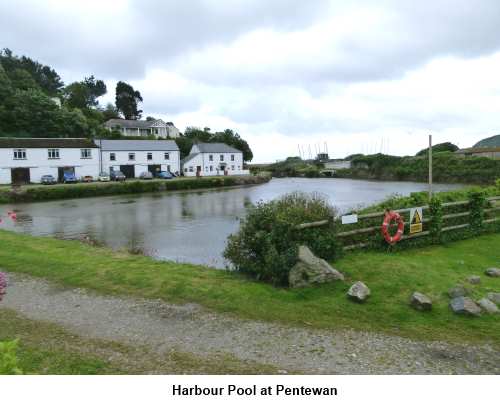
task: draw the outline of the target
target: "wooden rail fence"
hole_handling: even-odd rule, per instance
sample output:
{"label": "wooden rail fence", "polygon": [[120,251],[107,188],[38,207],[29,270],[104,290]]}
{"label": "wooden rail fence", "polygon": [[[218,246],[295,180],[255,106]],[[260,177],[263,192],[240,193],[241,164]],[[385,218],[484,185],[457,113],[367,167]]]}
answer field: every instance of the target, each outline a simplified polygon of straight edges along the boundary
{"label": "wooden rail fence", "polygon": [[[376,226],[369,226],[340,232],[335,235],[341,238],[364,234],[379,233],[381,228],[381,224]],[[500,196],[486,198],[486,200],[491,207],[482,210],[483,212],[489,214],[500,211]],[[331,222],[333,218],[323,220],[294,226],[296,230],[300,230],[325,226]],[[467,210],[448,214],[442,216],[443,221],[460,218],[470,218],[471,210]],[[383,219],[385,211],[358,215],[358,221],[380,218]],[[467,222],[448,226],[442,228],[440,232],[447,232],[455,230],[462,229],[469,227],[471,223]],[[444,203],[441,205],[443,209],[457,207],[465,206],[469,205],[470,201],[460,201],[456,202]],[[404,234],[402,240],[411,239],[430,235],[430,231],[425,231],[413,234]],[[344,250],[352,250],[358,248],[362,248],[370,245],[370,243],[358,243],[349,245],[343,247]],[[495,216],[492,218],[484,219],[481,223],[492,223],[500,220],[500,216]],[[402,209],[397,209],[392,211],[402,214],[409,213],[412,208],[406,208]],[[431,220],[424,216],[423,223],[427,223]],[[429,205],[418,207],[428,211]],[[410,223],[405,221],[405,229]]]}

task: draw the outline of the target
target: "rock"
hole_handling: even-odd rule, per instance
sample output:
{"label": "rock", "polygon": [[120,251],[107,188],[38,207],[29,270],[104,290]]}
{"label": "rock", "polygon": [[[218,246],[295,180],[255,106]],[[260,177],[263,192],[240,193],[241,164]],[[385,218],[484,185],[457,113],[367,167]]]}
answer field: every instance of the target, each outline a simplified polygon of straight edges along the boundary
{"label": "rock", "polygon": [[289,287],[296,288],[305,287],[313,284],[317,284],[331,282],[338,280],[344,280],[343,274],[333,268],[324,260],[315,256],[307,246],[299,246],[298,261],[290,271],[289,276]]}
{"label": "rock", "polygon": [[485,272],[486,275],[492,277],[500,277],[500,269],[496,268],[488,268]]}
{"label": "rock", "polygon": [[500,304],[500,293],[488,293],[487,296],[488,299],[493,302],[497,304]]}
{"label": "rock", "polygon": [[471,299],[467,297],[458,297],[450,300],[450,307],[454,312],[458,314],[462,314],[472,316],[479,316],[481,312],[481,308]]}
{"label": "rock", "polygon": [[423,294],[418,292],[414,292],[411,297],[410,301],[410,305],[414,308],[421,311],[430,311],[432,308],[432,302],[430,298]]}
{"label": "rock", "polygon": [[358,281],[350,287],[347,294],[349,298],[355,301],[360,302],[364,302],[371,295],[371,291],[370,290],[363,282],[359,281]]}
{"label": "rock", "polygon": [[468,277],[467,281],[471,284],[475,284],[474,285],[480,284],[481,280],[480,276],[473,275],[473,276]]}
{"label": "rock", "polygon": [[449,297],[452,298],[464,297],[468,295],[471,292],[463,286],[461,285],[457,285],[449,290],[448,293]]}
{"label": "rock", "polygon": [[493,314],[493,313],[497,313],[500,311],[499,310],[496,304],[490,300],[486,298],[483,298],[477,302],[478,305],[488,313]]}

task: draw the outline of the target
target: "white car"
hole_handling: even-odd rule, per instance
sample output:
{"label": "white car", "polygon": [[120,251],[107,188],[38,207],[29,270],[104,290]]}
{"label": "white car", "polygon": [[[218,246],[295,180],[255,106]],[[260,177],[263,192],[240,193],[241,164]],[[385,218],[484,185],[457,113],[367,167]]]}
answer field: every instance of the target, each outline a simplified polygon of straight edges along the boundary
{"label": "white car", "polygon": [[104,172],[101,172],[98,177],[98,181],[101,182],[108,182],[110,181],[110,177],[108,173]]}

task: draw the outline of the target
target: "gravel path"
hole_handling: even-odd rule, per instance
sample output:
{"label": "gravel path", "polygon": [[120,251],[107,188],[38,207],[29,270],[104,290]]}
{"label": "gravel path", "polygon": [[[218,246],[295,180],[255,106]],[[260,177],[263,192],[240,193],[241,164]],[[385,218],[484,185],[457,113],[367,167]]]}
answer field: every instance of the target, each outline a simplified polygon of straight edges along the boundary
{"label": "gravel path", "polygon": [[242,360],[249,360],[278,367],[284,372],[295,371],[311,374],[500,374],[500,351],[488,346],[456,345],[438,342],[418,342],[403,338],[366,332],[348,331],[329,331],[290,327],[269,323],[242,320],[219,314],[208,312],[197,305],[171,305],[159,300],[147,300],[102,296],[79,289],[62,289],[42,280],[17,275],[9,274],[10,284],[7,295],[0,306],[12,309],[30,319],[54,322],[68,330],[83,337],[102,339],[134,345],[143,345],[161,354],[173,349],[198,355],[230,354]]}

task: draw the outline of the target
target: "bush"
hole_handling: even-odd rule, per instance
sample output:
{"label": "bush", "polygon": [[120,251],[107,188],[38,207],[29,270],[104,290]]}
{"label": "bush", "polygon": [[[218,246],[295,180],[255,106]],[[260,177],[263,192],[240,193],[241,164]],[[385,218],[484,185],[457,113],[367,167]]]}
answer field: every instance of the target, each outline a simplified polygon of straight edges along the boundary
{"label": "bush", "polygon": [[18,341],[16,340],[14,341],[0,342],[0,375],[16,375],[23,374],[21,370],[18,366],[18,361],[16,353]]}
{"label": "bush", "polygon": [[[317,194],[292,193],[284,196],[280,199],[265,203],[261,202],[250,209],[246,217],[241,223],[240,230],[235,234],[230,236],[223,256],[231,262],[237,271],[243,272],[257,279],[279,285],[286,286],[288,282],[288,273],[297,261],[297,253],[299,244],[305,244],[317,255],[326,260],[332,260],[338,257],[342,251],[336,240],[334,223],[335,209],[327,203],[326,199]],[[328,225],[321,227],[300,230],[296,230],[295,226],[304,223],[317,221],[331,219]]]}

